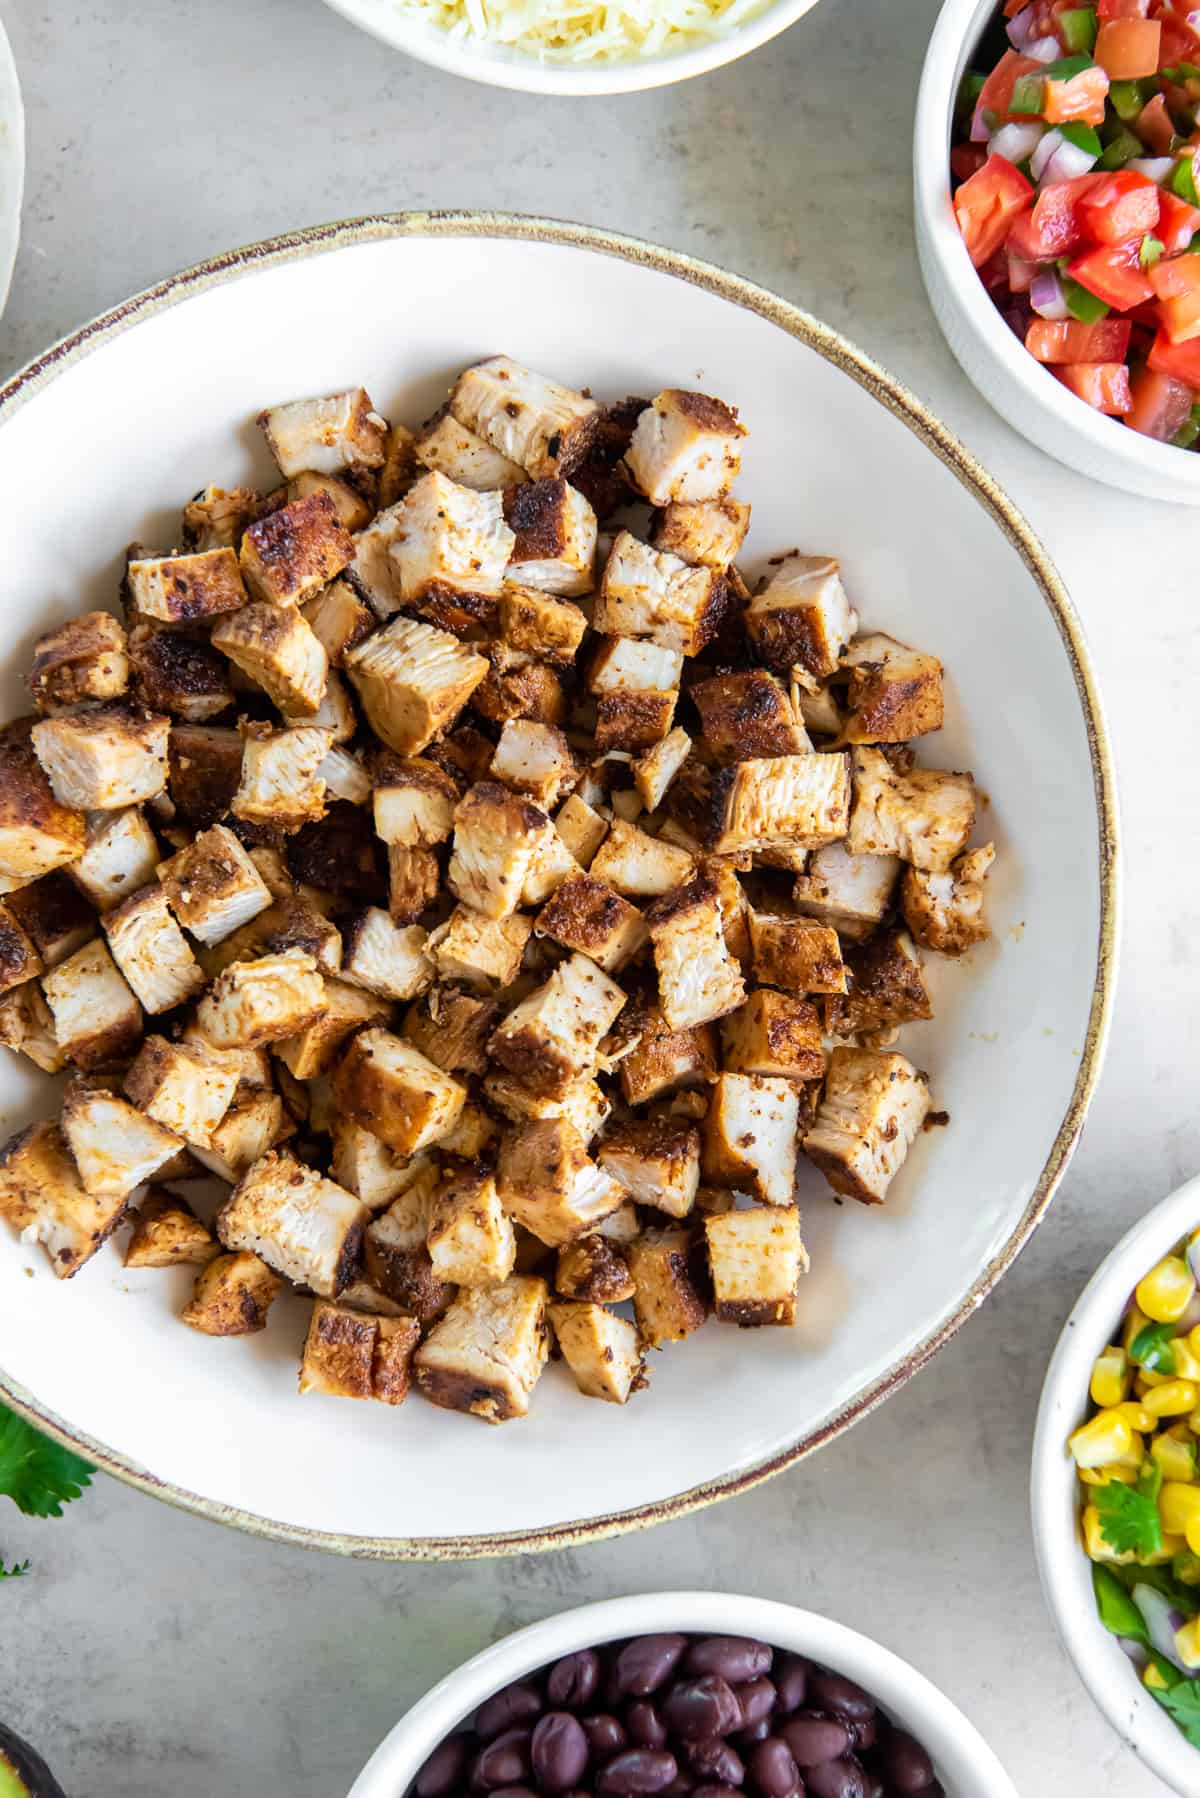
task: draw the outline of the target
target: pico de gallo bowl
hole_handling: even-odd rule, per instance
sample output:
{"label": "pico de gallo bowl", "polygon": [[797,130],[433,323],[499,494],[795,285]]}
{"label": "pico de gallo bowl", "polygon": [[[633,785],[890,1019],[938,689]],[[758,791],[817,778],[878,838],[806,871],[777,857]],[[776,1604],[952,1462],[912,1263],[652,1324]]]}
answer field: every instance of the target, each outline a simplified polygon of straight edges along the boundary
{"label": "pico de gallo bowl", "polygon": [[1068,0],[1010,0],[979,42],[960,90],[951,160],[955,217],[968,252],[1001,315],[1036,360],[1083,402],[1151,439],[1189,449],[1200,444],[1200,170],[1193,160],[1200,145],[1200,10],[1155,0],[1097,0],[1087,7]]}

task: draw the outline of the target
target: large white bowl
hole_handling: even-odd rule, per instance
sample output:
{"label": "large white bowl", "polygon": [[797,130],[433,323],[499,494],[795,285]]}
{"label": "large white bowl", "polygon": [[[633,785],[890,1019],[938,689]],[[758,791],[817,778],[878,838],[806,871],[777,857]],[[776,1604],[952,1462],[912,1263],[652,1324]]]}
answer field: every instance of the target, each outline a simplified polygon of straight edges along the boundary
{"label": "large white bowl", "polygon": [[949,156],[955,96],[974,47],[997,7],[997,0],[945,0],[929,42],[918,97],[914,138],[915,225],[919,260],[931,304],[954,355],[972,382],[1003,417],[1034,445],[1085,475],[1146,498],[1200,505],[1200,456],[1148,439],[1081,402],[1028,353],[998,312],[971,262],[955,220],[950,191]]}
{"label": "large white bowl", "polygon": [[1118,1333],[1126,1304],[1143,1275],[1183,1236],[1200,1225],[1200,1178],[1193,1178],[1154,1208],[1116,1245],[1091,1279],[1068,1318],[1049,1365],[1037,1418],[1032,1464],[1031,1495],[1034,1542],[1044,1592],[1064,1647],[1093,1699],[1125,1743],[1181,1798],[1200,1798],[1200,1752],[1185,1740],[1167,1713],[1145,1689],[1117,1640],[1104,1629],[1097,1614],[1089,1562],[1080,1539],[1078,1485],[1066,1438],[1088,1416],[1090,1372],[1096,1356]]}
{"label": "large white bowl", "polygon": [[724,66],[765,44],[803,16],[816,4],[816,0],[769,0],[758,13],[725,35],[681,50],[605,62],[575,64],[551,59],[540,61],[517,50],[471,38],[460,38],[401,11],[391,0],[326,0],[326,4],[363,30],[420,61],[450,73],[493,86],[548,95],[582,97],[639,91],[674,84]]}
{"label": "large white bowl", "polygon": [[[178,1324],[187,1273],[124,1272],[112,1247],[68,1284],[0,1232],[0,1388],[123,1477],[216,1518],[350,1553],[447,1555],[551,1545],[666,1517],[749,1485],[823,1443],[911,1375],[979,1303],[1034,1228],[1071,1153],[1099,1068],[1115,974],[1115,803],[1105,733],[1077,623],[1052,567],[1010,503],[920,405],[843,341],[784,302],[704,264],[602,233],[523,219],[439,215],[359,221],[232,254],[138,298],[54,349],[0,392],[0,557],[6,593],[0,636],[11,713],[37,632],[84,605],[113,601],[125,542],[171,542],[180,502],[205,482],[272,478],[251,416],[271,400],[365,382],[386,412],[418,422],[438,405],[456,368],[500,348],[610,397],[696,382],[740,404],[750,431],[742,489],[756,507],[747,568],[794,544],[837,551],[866,619],[939,654],[950,672],[946,731],[925,748],[937,764],[978,769],[999,851],[992,943],[965,962],[932,968],[939,1018],[908,1038],[952,1124],[922,1137],[883,1209],[836,1204],[811,1168],[801,1188],[814,1271],[804,1284],[799,1328],[743,1334],[715,1324],[654,1362],[652,1387],[625,1410],[579,1399],[561,1365],[547,1371],[529,1420],[496,1431],[413,1400],[402,1410],[294,1395],[305,1306],[281,1302],[263,1336],[225,1343],[201,1339]],[[48,1106],[42,1077],[4,1060],[0,1106],[10,1127]]]}
{"label": "large white bowl", "polygon": [[6,301],[18,247],[25,160],[25,130],[23,106],[16,65],[3,23],[0,19],[0,313]]}
{"label": "large white bowl", "polygon": [[1016,1790],[996,1756],[963,1713],[916,1669],[870,1639],[820,1615],[769,1600],[707,1592],[667,1592],[626,1597],[591,1604],[542,1620],[501,1640],[446,1677],[393,1727],[356,1781],[348,1798],[404,1798],[417,1772],[433,1748],[495,1691],[567,1654],[634,1635],[666,1631],[743,1634],[810,1658],[864,1686],[893,1720],[921,1742],[934,1761],[948,1798],[1016,1798]]}

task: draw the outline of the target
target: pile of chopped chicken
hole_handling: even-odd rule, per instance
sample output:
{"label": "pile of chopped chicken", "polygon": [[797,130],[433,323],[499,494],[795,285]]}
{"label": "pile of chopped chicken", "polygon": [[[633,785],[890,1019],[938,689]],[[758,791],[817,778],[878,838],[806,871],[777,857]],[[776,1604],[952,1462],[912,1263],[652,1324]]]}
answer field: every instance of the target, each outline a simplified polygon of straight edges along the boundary
{"label": "pile of chopped chicken", "polygon": [[737,567],[751,508],[733,495],[746,428],[721,400],[678,389],[608,407],[498,356],[461,374],[445,407],[417,433],[382,418],[363,389],[275,406],[259,419],[282,480],[273,492],[207,487],[183,509],[178,548],[129,550],[119,617],[97,611],[67,620],[39,639],[29,680],[35,711],[0,731],[0,1042],[68,1081],[60,1115],[21,1131],[0,1150],[0,1213],[69,1278],[123,1225],[125,1266],[197,1269],[183,1321],[209,1336],[254,1333],[289,1287],[312,1302],[299,1390],[401,1403],[411,1384],[431,1402],[497,1423],[525,1414],[553,1341],[583,1394],[621,1404],[646,1383],[645,1354],[716,1320],[741,1326],[792,1323],[806,1257],[795,1193],[799,1152],[844,1196],[881,1204],[932,1108],[926,1076],[893,1047],[899,1025],[931,1016],[921,950],[960,954],[984,937],[983,890],[993,847],[968,848],[977,810],[972,775],[917,767],[910,743],[943,723],[940,662],[879,632],[864,633],[833,558],[788,552],[750,592]]}

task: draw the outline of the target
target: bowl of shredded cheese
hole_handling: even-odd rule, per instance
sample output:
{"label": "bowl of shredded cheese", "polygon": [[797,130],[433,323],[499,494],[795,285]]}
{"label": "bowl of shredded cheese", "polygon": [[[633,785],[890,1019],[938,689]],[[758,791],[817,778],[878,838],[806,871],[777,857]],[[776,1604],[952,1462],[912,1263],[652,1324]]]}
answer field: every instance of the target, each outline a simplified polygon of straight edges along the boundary
{"label": "bowl of shredded cheese", "polygon": [[636,91],[675,83],[731,62],[764,44],[809,11],[817,0],[325,0],[335,11],[381,40],[435,67],[492,85],[546,94],[581,95]]}

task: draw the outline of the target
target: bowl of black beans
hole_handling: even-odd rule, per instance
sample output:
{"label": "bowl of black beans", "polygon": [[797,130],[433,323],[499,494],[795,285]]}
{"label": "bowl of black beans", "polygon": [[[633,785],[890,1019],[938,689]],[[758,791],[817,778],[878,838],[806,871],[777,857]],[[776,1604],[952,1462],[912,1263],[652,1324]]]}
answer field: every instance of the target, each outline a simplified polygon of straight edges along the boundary
{"label": "bowl of black beans", "polygon": [[825,1618],[771,1601],[703,1593],[665,1593],[596,1603],[534,1624],[486,1650],[440,1683],[397,1724],[358,1779],[349,1798],[1017,1798],[1002,1765],[962,1713],[915,1669],[871,1640]]}

